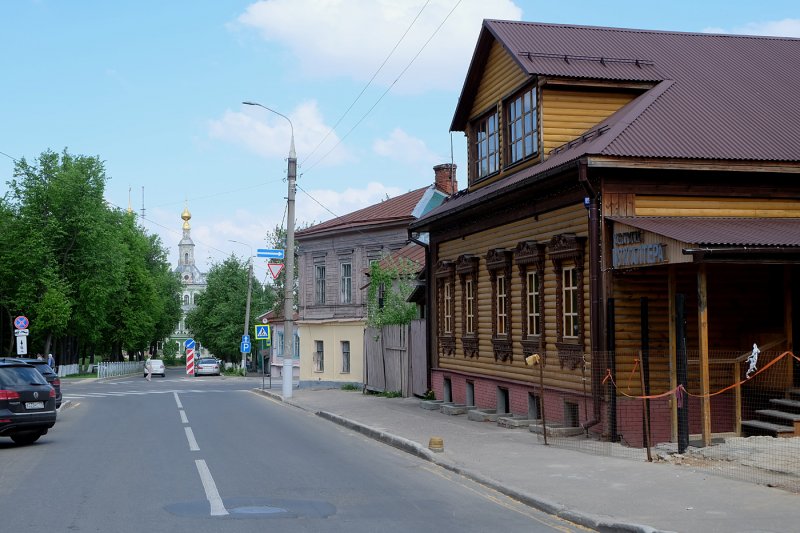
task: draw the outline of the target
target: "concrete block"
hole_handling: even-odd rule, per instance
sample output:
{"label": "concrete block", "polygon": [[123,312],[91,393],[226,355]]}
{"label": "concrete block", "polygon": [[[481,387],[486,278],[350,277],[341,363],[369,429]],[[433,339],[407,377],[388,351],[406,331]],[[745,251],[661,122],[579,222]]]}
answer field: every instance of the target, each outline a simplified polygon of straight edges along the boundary
{"label": "concrete block", "polygon": [[440,408],[445,402],[442,400],[423,400],[419,402],[422,409],[433,410],[440,410]]}
{"label": "concrete block", "polygon": [[511,416],[511,413],[499,413],[494,409],[475,409],[468,411],[468,419],[471,420],[481,422],[496,422],[498,419],[498,417],[505,416]]}
{"label": "concrete block", "polygon": [[[570,427],[559,424],[551,424],[549,423],[546,425],[547,429],[547,435],[554,437],[566,437],[583,435],[586,431],[580,427]],[[530,424],[528,428],[530,432],[540,434],[544,433],[543,432],[541,421],[540,420],[535,423]]]}
{"label": "concrete block", "polygon": [[497,418],[497,424],[502,427],[509,428],[517,428],[528,427],[532,423],[540,422],[540,419],[528,419],[527,417],[520,415],[512,415],[508,416],[501,416]]}
{"label": "concrete block", "polygon": [[448,415],[460,415],[465,413],[470,410],[475,408],[475,406],[469,406],[462,404],[443,404],[440,409],[441,412]]}

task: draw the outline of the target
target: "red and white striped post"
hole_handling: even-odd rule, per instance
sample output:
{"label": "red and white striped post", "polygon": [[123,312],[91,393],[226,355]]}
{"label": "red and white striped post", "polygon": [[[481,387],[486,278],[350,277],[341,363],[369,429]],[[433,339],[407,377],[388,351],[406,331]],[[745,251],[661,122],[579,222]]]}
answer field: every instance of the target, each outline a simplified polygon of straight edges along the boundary
{"label": "red and white striped post", "polygon": [[192,339],[187,339],[184,344],[186,349],[186,374],[194,376],[195,371],[195,363],[194,359],[195,345],[195,341]]}

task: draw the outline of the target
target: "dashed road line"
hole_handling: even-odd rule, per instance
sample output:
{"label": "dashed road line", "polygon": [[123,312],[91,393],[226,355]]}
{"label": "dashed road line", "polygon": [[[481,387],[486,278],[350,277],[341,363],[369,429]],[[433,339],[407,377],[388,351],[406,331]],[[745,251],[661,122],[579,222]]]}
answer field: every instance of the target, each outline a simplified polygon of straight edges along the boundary
{"label": "dashed road line", "polygon": [[196,460],[196,465],[208,500],[210,505],[211,516],[221,516],[229,514],[226,509],[209,470],[204,460]]}

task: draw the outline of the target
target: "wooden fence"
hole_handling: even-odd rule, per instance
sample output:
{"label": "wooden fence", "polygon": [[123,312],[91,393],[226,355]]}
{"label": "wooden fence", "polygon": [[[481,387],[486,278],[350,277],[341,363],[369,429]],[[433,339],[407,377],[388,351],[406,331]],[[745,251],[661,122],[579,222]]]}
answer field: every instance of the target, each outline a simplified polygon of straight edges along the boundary
{"label": "wooden fence", "polygon": [[406,326],[385,326],[381,328],[365,328],[364,348],[366,367],[365,375],[366,379],[365,386],[368,390],[380,392],[399,392],[405,397],[413,395],[423,396],[427,388],[426,344],[425,340],[426,330],[424,320],[416,320]]}

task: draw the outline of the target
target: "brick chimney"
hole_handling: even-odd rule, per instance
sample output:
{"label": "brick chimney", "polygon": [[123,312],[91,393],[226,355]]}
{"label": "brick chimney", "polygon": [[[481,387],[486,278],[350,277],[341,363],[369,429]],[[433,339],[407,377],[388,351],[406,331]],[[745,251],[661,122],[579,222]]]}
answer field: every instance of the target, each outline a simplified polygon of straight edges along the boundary
{"label": "brick chimney", "polygon": [[449,163],[434,166],[433,168],[435,175],[435,188],[449,195],[454,195],[458,190],[456,175],[456,169],[457,165]]}

